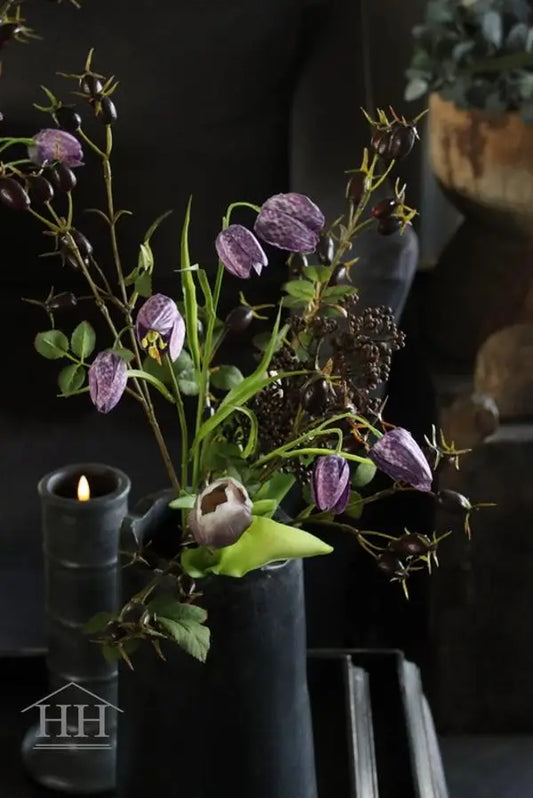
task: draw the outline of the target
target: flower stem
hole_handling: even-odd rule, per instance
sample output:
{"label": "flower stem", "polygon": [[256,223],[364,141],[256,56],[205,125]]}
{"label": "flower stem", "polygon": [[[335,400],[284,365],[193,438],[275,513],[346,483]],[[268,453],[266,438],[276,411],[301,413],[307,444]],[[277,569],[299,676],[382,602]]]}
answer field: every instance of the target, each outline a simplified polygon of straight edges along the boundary
{"label": "flower stem", "polygon": [[167,353],[166,358],[177,408],[181,432],[181,449],[182,453],[181,476],[181,484],[185,490],[188,484],[188,457],[189,453],[188,438],[188,431],[187,422],[184,405],[176,375],[173,368],[173,362]]}

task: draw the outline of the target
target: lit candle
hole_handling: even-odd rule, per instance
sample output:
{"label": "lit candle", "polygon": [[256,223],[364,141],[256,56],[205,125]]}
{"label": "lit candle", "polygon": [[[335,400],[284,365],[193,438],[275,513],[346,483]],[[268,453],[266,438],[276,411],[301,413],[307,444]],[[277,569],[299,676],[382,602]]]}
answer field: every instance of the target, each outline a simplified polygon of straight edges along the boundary
{"label": "lit candle", "polygon": [[[47,592],[48,652],[47,661],[51,693],[72,682],[90,692],[83,695],[87,717],[98,716],[98,703],[117,704],[117,666],[104,660],[101,649],[83,631],[83,625],[98,612],[115,613],[118,607],[118,546],[120,526],[126,513],[130,482],[123,472],[105,465],[83,464],[62,468],[42,478],[38,487],[41,503]],[[39,724],[29,729],[24,739],[22,750],[25,765],[34,779],[45,786],[70,792],[100,792],[113,789],[115,782],[115,729],[113,721],[106,730],[110,737],[110,748],[75,748],[66,754],[59,749],[42,747]],[[58,723],[49,725],[47,743],[62,742],[56,739]]]}
{"label": "lit candle", "polygon": [[77,494],[78,501],[82,502],[89,501],[91,497],[90,492],[90,488],[88,480],[86,476],[82,475],[78,481]]}

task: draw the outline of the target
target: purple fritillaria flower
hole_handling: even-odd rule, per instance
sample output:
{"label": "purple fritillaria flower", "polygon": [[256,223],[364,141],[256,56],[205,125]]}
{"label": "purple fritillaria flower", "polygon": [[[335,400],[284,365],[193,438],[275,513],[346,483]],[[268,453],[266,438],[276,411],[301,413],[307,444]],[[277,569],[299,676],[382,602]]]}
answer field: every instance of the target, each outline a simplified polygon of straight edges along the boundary
{"label": "purple fritillaria flower", "polygon": [[324,216],[316,204],[306,196],[298,193],[276,194],[265,201],[260,210],[254,226],[255,233],[265,242],[281,249],[306,254],[314,252],[318,244],[319,234],[323,229],[325,224]]}
{"label": "purple fritillaria flower", "polygon": [[242,225],[234,224],[221,231],[217,237],[215,245],[217,253],[226,270],[237,278],[246,279],[250,277],[252,269],[259,275],[264,267],[268,266],[268,259],[263,249],[252,232]]}
{"label": "purple fritillaria flower", "polygon": [[155,294],[144,303],[139,310],[136,321],[136,334],[142,348],[147,351],[149,356],[161,362],[161,353],[168,353],[173,362],[177,359],[182,350],[185,337],[185,323],[174,301],[170,298],[162,294]]}
{"label": "purple fritillaria flower", "polygon": [[318,458],[315,463],[312,476],[311,486],[314,503],[320,511],[330,511],[336,514],[341,514],[346,508],[350,493],[350,472],[349,465],[346,459],[339,455],[326,455]]}
{"label": "purple fritillaria flower", "polygon": [[35,143],[27,148],[30,160],[39,166],[49,162],[60,162],[71,168],[79,167],[83,165],[83,153],[81,145],[77,138],[65,131],[57,129],[43,129],[37,135],[33,137]]}
{"label": "purple fritillaria flower", "polygon": [[398,427],[385,433],[373,446],[368,453],[368,457],[374,462],[379,469],[396,481],[403,482],[420,491],[430,491],[433,479],[433,475],[427,459],[419,446],[412,436],[410,432],[403,428]]}
{"label": "purple fritillaria flower", "polygon": [[236,480],[230,477],[213,480],[196,498],[195,504],[188,517],[188,525],[197,543],[214,548],[219,548],[230,545],[236,542],[250,525],[252,520],[252,503],[244,486]]}
{"label": "purple fritillaria flower", "polygon": [[127,366],[125,360],[112,351],[105,351],[98,354],[89,368],[89,391],[91,400],[99,412],[108,413],[118,404],[124,392],[127,382]]}

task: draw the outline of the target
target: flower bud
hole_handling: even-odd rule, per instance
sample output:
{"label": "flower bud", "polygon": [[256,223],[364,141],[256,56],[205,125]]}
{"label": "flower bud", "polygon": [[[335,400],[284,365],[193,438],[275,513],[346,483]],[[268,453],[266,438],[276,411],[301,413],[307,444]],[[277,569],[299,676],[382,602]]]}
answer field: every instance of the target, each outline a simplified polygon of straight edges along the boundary
{"label": "flower bud", "polygon": [[139,310],[136,321],[136,334],[142,349],[147,351],[148,355],[160,362],[162,353],[168,352],[170,359],[174,362],[182,351],[185,337],[185,323],[174,301],[170,298],[162,294],[155,294],[144,303]]}
{"label": "flower bud", "polygon": [[77,300],[75,295],[71,292],[63,292],[54,296],[45,303],[46,310],[50,312],[54,312],[74,308],[77,304]]}
{"label": "flower bud", "polygon": [[433,477],[429,464],[424,454],[410,433],[405,429],[398,427],[384,434],[374,445],[368,453],[368,457],[374,462],[379,469],[396,481],[403,482],[420,491],[430,491]]}
{"label": "flower bud", "polygon": [[384,199],[379,202],[372,208],[371,213],[374,218],[379,219],[389,218],[397,206],[397,202],[394,197],[390,197]]}
{"label": "flower bud", "polygon": [[320,511],[330,511],[336,514],[341,514],[346,508],[350,493],[350,472],[349,465],[346,459],[338,455],[326,455],[318,458],[315,463],[312,476],[311,487],[314,502]]}
{"label": "flower bud", "polygon": [[243,279],[248,279],[253,269],[259,276],[268,263],[268,258],[260,244],[250,230],[240,224],[234,224],[221,231],[217,237],[215,245],[218,256],[227,271],[234,276]]}
{"label": "flower bud", "polygon": [[399,231],[402,225],[401,221],[398,217],[394,216],[389,216],[384,218],[379,219],[378,223],[377,228],[378,233],[382,235],[390,235],[394,233]]}
{"label": "flower bud", "polygon": [[98,115],[101,120],[107,125],[113,125],[117,120],[118,116],[115,104],[110,97],[106,96],[102,98],[100,105],[100,110]]}
{"label": "flower bud", "polygon": [[296,193],[274,195],[265,201],[260,210],[254,226],[255,233],[265,242],[280,249],[307,254],[314,252],[318,244],[319,238],[318,234],[322,231],[325,223],[324,217],[317,205],[304,195]]}
{"label": "flower bud", "polygon": [[289,265],[289,272],[291,279],[296,279],[300,278],[303,274],[303,270],[308,267],[308,260],[306,256],[300,253],[294,253],[290,256]]}
{"label": "flower bud", "polygon": [[75,109],[69,106],[62,106],[53,113],[60,128],[65,131],[72,134],[77,132],[80,128],[82,123],[82,118],[75,110]]}
{"label": "flower bud", "polygon": [[379,557],[377,561],[377,566],[379,570],[385,574],[393,576],[397,571],[400,565],[400,561],[392,552],[388,551],[384,551]]}
{"label": "flower bud", "polygon": [[101,81],[97,76],[90,74],[86,74],[80,80],[80,87],[82,92],[93,99],[97,98],[104,88]]}
{"label": "flower bud", "polygon": [[252,520],[252,503],[244,486],[236,480],[230,477],[215,480],[207,486],[196,498],[195,504],[188,517],[188,525],[195,540],[199,544],[215,549],[224,547],[235,543],[250,525]]}
{"label": "flower bud", "polygon": [[334,242],[331,236],[327,235],[320,235],[317,250],[318,258],[321,264],[329,266],[332,262],[335,254]]}
{"label": "flower bud", "polygon": [[83,165],[83,152],[79,141],[72,135],[66,131],[54,129],[43,129],[33,137],[34,144],[28,147],[28,154],[31,161],[39,166],[49,162],[57,162],[63,164],[71,168],[75,168]]}
{"label": "flower bud", "polygon": [[253,319],[253,312],[251,307],[246,305],[241,305],[234,308],[227,316],[225,320],[225,326],[228,331],[236,334],[243,333],[250,325]]}
{"label": "flower bud", "polygon": [[324,378],[314,379],[312,378],[302,386],[301,401],[302,407],[308,412],[314,415],[320,415],[326,410],[329,393],[328,381]]}
{"label": "flower bud", "polygon": [[127,365],[124,359],[112,351],[106,351],[98,354],[89,369],[89,392],[91,400],[99,412],[108,413],[118,404],[125,390],[127,382]]}
{"label": "flower bud", "polygon": [[472,505],[467,497],[455,491],[448,489],[442,489],[437,494],[437,502],[446,512],[463,515],[469,512],[473,509]]}
{"label": "flower bud", "polygon": [[424,555],[433,548],[433,543],[426,536],[415,533],[406,533],[389,543],[389,549],[399,554],[415,556]]}
{"label": "flower bud", "polygon": [[329,286],[335,286],[345,284],[348,280],[348,275],[346,267],[344,263],[339,263],[334,269],[329,280]]}
{"label": "flower bud", "polygon": [[355,205],[359,204],[367,188],[367,176],[362,172],[357,172],[351,176],[346,188],[346,198],[352,201]]}
{"label": "flower bud", "polygon": [[77,179],[73,171],[63,162],[52,167],[48,167],[43,171],[43,175],[50,181],[57,190],[67,193],[72,191],[77,186]]}
{"label": "flower bud", "polygon": [[13,178],[4,176],[0,178],[0,202],[11,210],[18,211],[24,211],[29,209],[30,205],[30,199],[26,191],[22,185]]}
{"label": "flower bud", "polygon": [[33,204],[41,205],[52,201],[54,197],[54,191],[52,185],[47,178],[41,175],[28,176],[28,190],[30,199]]}

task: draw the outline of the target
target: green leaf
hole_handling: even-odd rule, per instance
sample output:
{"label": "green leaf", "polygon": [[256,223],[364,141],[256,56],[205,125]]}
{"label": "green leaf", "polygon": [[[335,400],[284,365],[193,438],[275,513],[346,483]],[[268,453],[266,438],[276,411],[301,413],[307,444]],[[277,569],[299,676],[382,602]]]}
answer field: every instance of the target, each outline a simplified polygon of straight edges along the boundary
{"label": "green leaf", "polygon": [[274,499],[261,499],[253,502],[252,512],[254,516],[263,516],[272,517],[273,513],[274,513],[278,506],[278,502]]}
{"label": "green leaf", "polygon": [[111,350],[127,362],[131,362],[135,357],[134,353],[130,350],[122,347],[118,347]]}
{"label": "green leaf", "polygon": [[152,250],[148,242],[144,242],[140,244],[137,270],[140,277],[142,273],[147,272],[151,273],[154,266],[154,258]]}
{"label": "green leaf", "polygon": [[315,282],[326,282],[329,280],[331,273],[331,268],[326,266],[320,265],[315,265],[306,267],[301,271],[305,279]]}
{"label": "green leaf", "polygon": [[205,662],[207,657],[210,645],[210,630],[204,625],[191,621],[176,621],[163,617],[159,618],[159,625],[167,634],[172,639],[187,653],[201,662]]}
{"label": "green leaf", "polygon": [[236,367],[232,365],[223,365],[214,369],[210,376],[210,382],[215,387],[222,390],[230,390],[238,386],[244,379],[242,372]]}
{"label": "green leaf", "polygon": [[289,296],[284,296],[282,299],[282,304],[284,308],[294,309],[306,307],[308,303],[307,299]]}
{"label": "green leaf", "polygon": [[377,469],[376,465],[373,463],[360,463],[355,470],[352,477],[351,483],[353,487],[358,488],[364,487],[370,483],[375,476]]}
{"label": "green leaf", "polygon": [[199,387],[196,378],[196,372],[194,368],[182,370],[177,376],[177,380],[181,393],[188,396],[194,396],[199,394]]}
{"label": "green leaf", "polygon": [[147,271],[143,271],[135,280],[135,290],[141,297],[146,298],[150,297],[152,293],[152,275]]}
{"label": "green leaf", "polygon": [[207,619],[207,612],[204,608],[197,605],[181,603],[174,594],[166,594],[162,593],[150,601],[147,606],[149,611],[157,615],[158,619],[163,616],[175,621],[192,621],[198,623],[204,623]]}
{"label": "green leaf", "polygon": [[275,501],[279,505],[294,485],[296,480],[294,475],[281,472],[276,472],[269,480],[263,484],[254,496],[255,501],[270,499]]}
{"label": "green leaf", "polygon": [[[269,518],[254,516],[250,527],[244,532],[236,543],[218,550],[212,555],[214,562],[206,567],[205,572],[235,577],[242,577],[247,573],[270,563],[292,559],[329,554],[333,549],[318,538],[300,529],[281,524]],[[187,570],[187,561],[182,557],[182,566]]]}
{"label": "green leaf", "polygon": [[357,289],[353,286],[349,285],[340,285],[336,286],[332,286],[325,288],[321,295],[325,299],[336,299],[340,298],[357,293]]}
{"label": "green leaf", "polygon": [[[228,393],[212,417],[204,422],[198,430],[193,445],[195,449],[205,437],[217,428],[237,407],[241,407],[262,388],[279,378],[280,375],[271,377],[265,376],[277,344],[281,317],[281,308],[280,308],[272,331],[270,341],[256,370]],[[283,329],[283,335],[287,332],[286,325]]]}
{"label": "green leaf", "polygon": [[[258,349],[263,352],[267,349],[270,344],[272,336],[272,332],[266,331],[257,334],[253,336],[252,341],[253,345]],[[282,344],[282,340],[283,336],[279,334],[277,339],[275,351],[278,351]],[[286,296],[285,299],[289,299]]]}
{"label": "green leaf", "polygon": [[184,300],[185,312],[185,319],[188,347],[191,353],[195,369],[200,372],[200,348],[198,330],[198,306],[196,294],[196,288],[191,268],[188,238],[191,214],[192,195],[188,202],[182,229],[181,242],[181,282]]}
{"label": "green leaf", "polygon": [[164,220],[170,216],[174,211],[171,209],[165,212],[158,217],[154,221],[146,232],[143,243],[148,243],[152,237],[155,232]]}
{"label": "green leaf", "polygon": [[49,330],[49,331],[38,333],[35,338],[34,345],[37,352],[44,357],[51,360],[65,357],[69,350],[69,343],[67,337],[59,330]]}
{"label": "green leaf", "polygon": [[218,557],[218,552],[212,551],[205,547],[201,546],[192,548],[185,549],[182,554],[180,560],[181,565],[185,572],[190,575],[193,579],[197,579],[205,577],[210,571],[211,567],[216,564]]}
{"label": "green leaf", "polygon": [[241,455],[242,459],[247,460],[253,453],[256,447],[258,435],[258,423],[256,415],[249,408],[243,407],[236,407],[235,410],[247,416],[250,423],[250,431],[247,443]]}
{"label": "green leaf", "polygon": [[86,372],[84,367],[78,364],[71,364],[62,369],[58,376],[58,383],[61,393],[65,396],[69,396],[76,392],[84,385]]}
{"label": "green leaf", "polygon": [[84,634],[95,634],[104,630],[109,622],[114,618],[113,614],[108,612],[99,612],[91,617],[83,626],[82,630]]}
{"label": "green leaf", "polygon": [[194,505],[196,498],[196,494],[188,494],[183,492],[180,496],[170,502],[168,506],[173,509],[191,509]]}
{"label": "green leaf", "polygon": [[82,321],[75,329],[71,338],[71,345],[73,353],[83,360],[89,357],[94,350],[96,339],[95,332],[90,323],[86,321]]}
{"label": "green leaf", "polygon": [[361,516],[364,508],[364,504],[361,495],[355,491],[351,491],[350,499],[346,508],[344,511],[343,515],[347,515],[354,519],[359,519]]}
{"label": "green leaf", "polygon": [[181,371],[193,368],[193,361],[190,355],[187,350],[183,349],[178,357],[174,362],[173,366],[176,373],[179,374]]}
{"label": "green leaf", "polygon": [[308,282],[303,280],[287,281],[282,287],[290,296],[309,301],[314,299],[316,294],[314,286]]}

